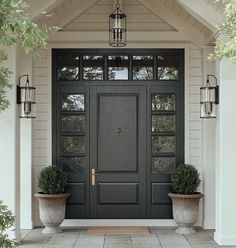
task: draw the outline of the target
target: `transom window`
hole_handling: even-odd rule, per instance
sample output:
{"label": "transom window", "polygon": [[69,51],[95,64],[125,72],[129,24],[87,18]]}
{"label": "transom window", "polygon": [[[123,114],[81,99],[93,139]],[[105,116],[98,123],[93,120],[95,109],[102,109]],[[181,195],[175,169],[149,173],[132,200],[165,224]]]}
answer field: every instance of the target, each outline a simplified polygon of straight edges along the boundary
{"label": "transom window", "polygon": [[128,55],[124,54],[98,55],[84,54],[62,55],[58,56],[58,66],[57,79],[60,81],[87,81],[100,80],[98,81],[107,80],[135,80],[133,81],[142,80],[175,81],[179,80],[179,59],[178,54],[164,54],[148,54]]}

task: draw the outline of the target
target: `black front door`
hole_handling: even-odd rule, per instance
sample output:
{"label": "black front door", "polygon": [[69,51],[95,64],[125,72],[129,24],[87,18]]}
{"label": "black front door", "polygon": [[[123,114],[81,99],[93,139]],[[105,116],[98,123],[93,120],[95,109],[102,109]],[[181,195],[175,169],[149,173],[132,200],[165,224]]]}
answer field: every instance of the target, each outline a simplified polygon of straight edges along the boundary
{"label": "black front door", "polygon": [[90,213],[92,218],[146,218],[146,87],[138,86],[92,86],[90,92],[90,169],[91,173],[90,188]]}
{"label": "black front door", "polygon": [[164,219],[172,219],[171,201],[167,195],[171,190],[171,174],[176,166],[184,162],[184,63],[183,50],[118,50],[106,50],[54,49],[53,57],[53,163],[61,166],[68,176],[67,191],[72,193],[67,202],[66,219],[76,219],[98,218],[105,219],[139,219],[143,218]]}

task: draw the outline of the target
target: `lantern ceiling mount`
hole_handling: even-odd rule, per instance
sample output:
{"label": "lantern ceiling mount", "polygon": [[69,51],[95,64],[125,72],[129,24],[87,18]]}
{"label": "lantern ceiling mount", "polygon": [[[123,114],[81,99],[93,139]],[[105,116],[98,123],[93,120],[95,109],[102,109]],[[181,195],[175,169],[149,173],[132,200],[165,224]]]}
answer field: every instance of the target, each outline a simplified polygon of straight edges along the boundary
{"label": "lantern ceiling mount", "polygon": [[120,9],[120,5],[118,0],[117,0],[114,11],[110,14],[109,19],[109,45],[113,47],[122,47],[126,46],[126,42],[127,22],[127,17],[125,13]]}

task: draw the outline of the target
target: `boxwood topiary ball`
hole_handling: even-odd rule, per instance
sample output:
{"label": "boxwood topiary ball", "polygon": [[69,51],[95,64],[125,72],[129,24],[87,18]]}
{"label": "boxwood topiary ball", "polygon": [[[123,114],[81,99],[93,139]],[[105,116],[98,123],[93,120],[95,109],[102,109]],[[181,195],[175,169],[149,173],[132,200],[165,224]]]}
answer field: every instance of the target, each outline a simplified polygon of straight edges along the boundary
{"label": "boxwood topiary ball", "polygon": [[195,167],[191,165],[187,164],[186,165],[184,164],[185,165],[180,165],[177,167],[172,175],[172,186],[175,192],[179,194],[192,194],[196,193],[196,191],[201,181],[199,178],[199,173]]}
{"label": "boxwood topiary ball", "polygon": [[65,186],[67,182],[67,177],[65,173],[57,166],[56,165],[52,165],[45,168],[41,171],[39,176],[38,179],[38,183],[39,187],[45,195],[46,194],[57,194],[64,193]]}

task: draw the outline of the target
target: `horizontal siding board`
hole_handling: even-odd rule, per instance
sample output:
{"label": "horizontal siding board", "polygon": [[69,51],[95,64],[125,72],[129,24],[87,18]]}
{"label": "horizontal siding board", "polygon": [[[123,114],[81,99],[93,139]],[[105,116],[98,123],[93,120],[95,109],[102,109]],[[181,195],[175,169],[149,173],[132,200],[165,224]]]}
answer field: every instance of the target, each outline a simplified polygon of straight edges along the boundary
{"label": "horizontal siding board", "polygon": [[46,130],[47,128],[47,122],[45,121],[35,121],[33,125],[35,131],[36,130]]}
{"label": "horizontal siding board", "polygon": [[190,85],[200,86],[198,87],[202,86],[203,81],[202,83],[202,77],[200,76],[191,76],[190,79]]}
{"label": "horizontal siding board", "polygon": [[47,119],[47,113],[46,112],[44,113],[39,113],[41,112],[37,113],[37,120],[42,121],[46,121]]}
{"label": "horizontal siding board", "polygon": [[190,75],[193,76],[201,76],[201,68],[197,67],[191,67],[190,70]]}
{"label": "horizontal siding board", "polygon": [[192,130],[190,133],[190,138],[201,138],[201,131],[199,130]]}
{"label": "horizontal siding board", "polygon": [[33,147],[38,148],[45,148],[46,150],[47,146],[47,140],[43,139],[34,139],[33,143]]}
{"label": "horizontal siding board", "polygon": [[193,59],[201,59],[201,54],[200,50],[190,50],[190,58]]}
{"label": "horizontal siding board", "polygon": [[[164,23],[128,23],[127,25],[127,29],[130,31],[141,31],[139,30],[148,31],[173,31],[173,28],[168,25]],[[72,23],[66,27],[66,30],[69,31],[107,31],[109,27],[107,22],[101,23],[97,23],[93,22],[95,23]]]}
{"label": "horizontal siding board", "polygon": [[[86,14],[94,14],[101,13],[110,14],[113,10],[114,9],[112,4],[97,4],[95,5],[94,5],[90,8],[87,10]],[[150,11],[143,6],[141,5],[134,5],[124,4],[122,9],[127,15],[133,13],[141,14],[146,13],[150,13]]]}
{"label": "horizontal siding board", "polygon": [[[37,76],[39,77],[34,76],[33,79],[33,84],[36,86],[43,86],[47,85],[47,77],[43,76]],[[38,92],[39,91],[35,92],[38,93]]]}
{"label": "horizontal siding board", "polygon": [[40,67],[38,68],[43,68],[47,67],[47,60],[45,57],[44,59],[42,58],[35,60],[34,64],[36,69],[37,68]]}
{"label": "horizontal siding board", "polygon": [[191,139],[190,142],[190,147],[193,148],[200,148],[201,146],[201,140],[199,139]]}
{"label": "horizontal siding board", "polygon": [[40,103],[45,103],[46,105],[47,101],[47,96],[45,95],[37,95],[36,93],[36,101],[37,105],[38,103],[42,104]]}
{"label": "horizontal siding board", "polygon": [[192,58],[190,61],[190,67],[199,67],[200,69],[201,65],[201,59],[199,58],[194,59],[196,58]]}
{"label": "horizontal siding board", "polygon": [[37,113],[42,112],[47,112],[47,105],[46,104],[38,103],[36,105],[36,111]]}
{"label": "horizontal siding board", "polygon": [[[106,14],[84,14],[79,17],[74,19],[72,23],[108,23],[108,15]],[[163,23],[163,20],[162,20],[154,15],[152,14],[142,14],[141,16],[138,14],[136,14],[132,13],[134,14],[129,14],[127,21],[129,23],[151,23],[151,22],[158,23]]]}

